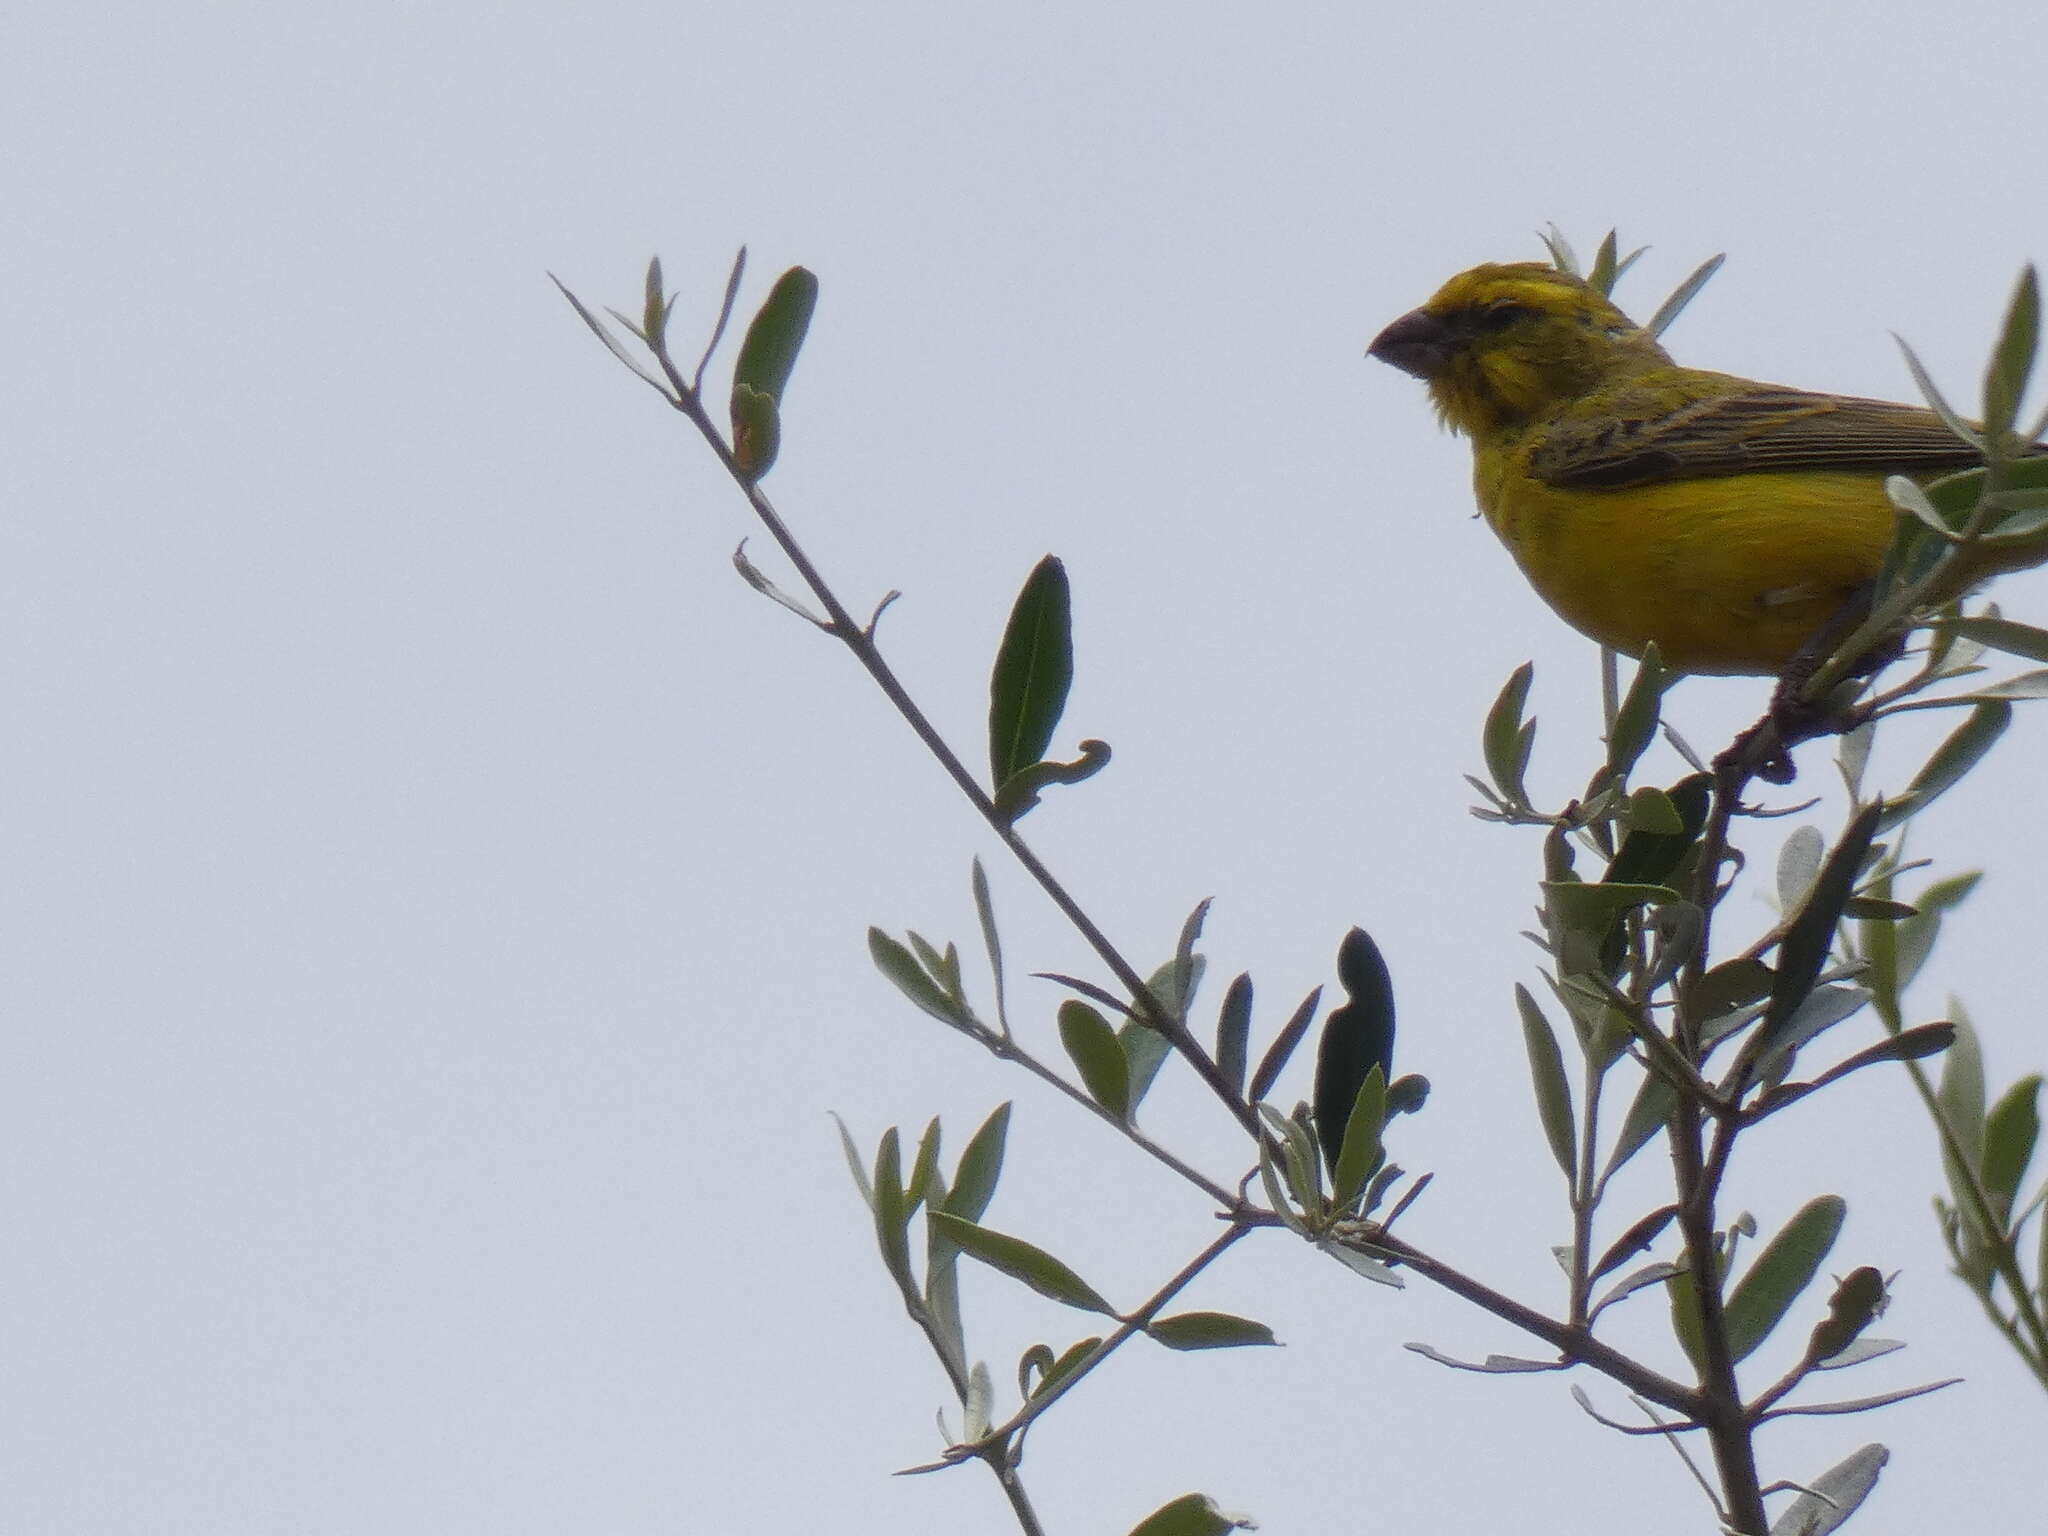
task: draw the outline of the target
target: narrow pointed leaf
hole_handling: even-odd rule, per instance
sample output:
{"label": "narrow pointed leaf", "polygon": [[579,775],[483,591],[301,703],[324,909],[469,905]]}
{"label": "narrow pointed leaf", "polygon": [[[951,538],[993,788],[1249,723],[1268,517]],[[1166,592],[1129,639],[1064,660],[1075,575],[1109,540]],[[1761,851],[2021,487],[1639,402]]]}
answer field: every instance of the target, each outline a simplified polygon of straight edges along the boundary
{"label": "narrow pointed leaf", "polygon": [[1888,808],[1877,829],[1882,831],[1918,813],[1966,775],[1984,757],[2011,723],[2012,703],[1994,699],[1974,704],[1967,719],[1938,747],[1895,805]]}
{"label": "narrow pointed leaf", "polygon": [[1981,1164],[1983,1181],[2002,1226],[2009,1221],[2015,1196],[2034,1152],[2040,1127],[2037,1100],[2042,1078],[2033,1074],[2014,1083],[1989,1110],[1984,1123]]}
{"label": "narrow pointed leaf", "polygon": [[1794,1013],[1812,991],[1826,961],[1838,925],[1884,811],[1882,801],[1860,809],[1815,878],[1803,905],[1789,924],[1779,946],[1776,973],[1759,1037],[1767,1043],[1781,1036]]}
{"label": "narrow pointed leaf", "polygon": [[1359,1089],[1342,1136],[1340,1150],[1331,1167],[1332,1198],[1339,1209],[1350,1208],[1384,1160],[1382,1137],[1386,1115],[1387,1086],[1383,1070],[1376,1063]]}
{"label": "narrow pointed leaf", "polygon": [[1588,1281],[1596,1281],[1615,1269],[1639,1252],[1645,1251],[1653,1244],[1677,1213],[1676,1205],[1666,1205],[1639,1219],[1617,1237],[1589,1272]]}
{"label": "narrow pointed leaf", "polygon": [[1655,313],[1644,328],[1652,337],[1661,336],[1711,279],[1725,261],[1725,254],[1718,254],[1701,264],[1673,293]]}
{"label": "narrow pointed leaf", "polygon": [[1881,1444],[1868,1444],[1808,1484],[1810,1491],[1801,1494],[1771,1526],[1770,1536],[1829,1536],[1847,1522],[1873,1491],[1890,1454]]}
{"label": "narrow pointed leaf", "polygon": [[1652,647],[1640,662],[1628,691],[1618,709],[1608,735],[1607,767],[1614,780],[1624,781],[1656,735],[1662,698],[1670,677]]}
{"label": "narrow pointed leaf", "polygon": [[1018,595],[1003,637],[991,677],[989,725],[992,783],[997,789],[1044,758],[1065,707],[1073,672],[1070,587],[1062,562],[1049,554],[1037,564]]}
{"label": "narrow pointed leaf", "polygon": [[1552,1372],[1567,1368],[1567,1362],[1556,1360],[1545,1361],[1490,1353],[1482,1362],[1471,1362],[1452,1357],[1426,1344],[1407,1342],[1404,1348],[1436,1363],[1457,1370],[1488,1374],[1510,1374]]}
{"label": "narrow pointed leaf", "polygon": [[908,949],[878,928],[871,927],[868,936],[871,957],[879,970],[912,1002],[932,1016],[956,1027],[970,1027],[973,1021],[932,980]]}
{"label": "narrow pointed leaf", "polygon": [[875,1204],[875,1196],[865,1161],[844,1121],[835,1111],[830,1114],[838,1130],[844,1154],[854,1180],[864,1202],[872,1212]]}
{"label": "narrow pointed leaf", "polygon": [[1975,641],[1991,649],[2037,661],[2048,662],[2048,631],[2007,619],[1984,617],[1964,617],[1949,621],[1946,627],[1958,635]]}
{"label": "narrow pointed leaf", "polygon": [[1253,1103],[1265,1100],[1312,1022],[1319,1004],[1322,989],[1318,987],[1311,991],[1284,1025],[1269,1046],[1254,1073],[1247,1097]]}
{"label": "narrow pointed leaf", "polygon": [[1249,973],[1240,973],[1227,988],[1220,1008],[1217,1029],[1216,1064],[1224,1081],[1233,1093],[1241,1094],[1245,1086],[1253,999],[1253,986]]}
{"label": "narrow pointed leaf", "polygon": [[1117,1315],[1107,1302],[1071,1269],[1050,1254],[1025,1241],[964,1220],[945,1212],[932,1212],[928,1219],[939,1226],[965,1253],[1027,1285],[1039,1293],[1067,1305],[1113,1317]]}
{"label": "narrow pointed leaf", "polygon": [[1171,1053],[1171,1044],[1159,1031],[1134,1021],[1127,1021],[1116,1028],[1116,1039],[1125,1057],[1128,1105],[1126,1117],[1134,1116],[1153,1083],[1160,1068]]}
{"label": "narrow pointed leaf", "polygon": [[672,401],[674,397],[666,381],[656,376],[631,355],[596,315],[592,313],[582,301],[557,278],[550,274],[550,278],[587,326],[619,361],[638,377]]}
{"label": "narrow pointed leaf", "polygon": [[[1985,1119],[1986,1087],[1981,1051],[1974,1029],[1958,1017],[1955,1042],[1946,1055],[1936,1097],[1946,1123],[1967,1155],[1976,1157],[1982,1148]],[[1966,1192],[1977,1168],[1958,1168],[1946,1137],[1942,1139],[1942,1155],[1959,1207],[1967,1213],[1973,1205]]]}
{"label": "narrow pointed leaf", "polygon": [[1596,1318],[1608,1308],[1645,1288],[1668,1281],[1679,1272],[1678,1266],[1666,1261],[1658,1261],[1642,1267],[1617,1282],[1591,1306],[1590,1317]]}
{"label": "narrow pointed leaf", "polygon": [[1576,1179],[1576,1135],[1572,1099],[1565,1074],[1561,1052],[1552,1028],[1526,987],[1518,984],[1515,990],[1539,1117],[1552,1154],[1569,1182]]}
{"label": "narrow pointed leaf", "polygon": [[1007,1034],[1006,982],[1000,938],[993,907],[989,884],[981,862],[976,855],[971,866],[971,886],[978,919],[990,965],[998,1020]]}
{"label": "narrow pointed leaf", "polygon": [[907,1232],[911,1212],[902,1180],[899,1134],[897,1127],[890,1127],[884,1134],[878,1146],[873,1175],[875,1226],[885,1265],[906,1294],[915,1294],[915,1283],[910,1266]]}
{"label": "narrow pointed leaf", "polygon": [[1156,1319],[1144,1330],[1152,1339],[1170,1348],[1185,1351],[1252,1346],[1273,1346],[1279,1343],[1268,1326],[1248,1319],[1220,1312],[1192,1312]]}
{"label": "narrow pointed leaf", "polygon": [[986,1209],[997,1187],[1003,1163],[1012,1104],[1005,1102],[994,1110],[968,1141],[956,1170],[953,1186],[940,1208],[967,1221],[978,1221]]}
{"label": "narrow pointed leaf", "polygon": [[1647,1072],[1626,1115],[1601,1176],[1603,1182],[1642,1150],[1668,1123],[1677,1102],[1676,1093],[1670,1082],[1659,1073]]}
{"label": "narrow pointed leaf", "polygon": [[1057,1016],[1060,1038],[1091,1097],[1119,1120],[1127,1118],[1130,1110],[1129,1065],[1115,1032],[1099,1012],[1081,1001],[1069,1000],[1060,1005]]}
{"label": "narrow pointed leaf", "polygon": [[1527,803],[1522,774],[1526,758],[1521,749],[1524,711],[1533,676],[1533,663],[1525,662],[1515,670],[1499,692],[1486,718],[1482,733],[1483,756],[1495,785],[1511,804],[1519,805]]}
{"label": "narrow pointed leaf", "polygon": [[2041,314],[2038,277],[2031,263],[2022,268],[1985,380],[1984,429],[1987,439],[1998,443],[2012,434],[2038,346]]}

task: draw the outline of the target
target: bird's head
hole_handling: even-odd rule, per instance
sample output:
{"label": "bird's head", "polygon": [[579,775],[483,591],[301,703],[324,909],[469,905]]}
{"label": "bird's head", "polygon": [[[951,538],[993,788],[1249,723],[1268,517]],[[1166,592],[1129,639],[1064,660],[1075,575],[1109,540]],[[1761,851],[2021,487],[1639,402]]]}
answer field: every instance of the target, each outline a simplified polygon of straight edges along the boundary
{"label": "bird's head", "polygon": [[1452,278],[1425,305],[1393,322],[1372,342],[1368,353],[1425,381],[1442,420],[1454,431],[1475,435],[1529,421],[1621,377],[1672,363],[1654,338],[1578,277],[1540,263],[1482,265]]}

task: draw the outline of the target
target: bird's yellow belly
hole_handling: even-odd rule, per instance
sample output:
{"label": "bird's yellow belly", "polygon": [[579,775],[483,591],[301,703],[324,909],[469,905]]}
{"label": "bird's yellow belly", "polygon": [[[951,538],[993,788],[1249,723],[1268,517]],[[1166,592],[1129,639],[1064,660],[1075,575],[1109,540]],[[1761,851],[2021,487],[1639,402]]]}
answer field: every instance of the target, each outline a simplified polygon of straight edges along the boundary
{"label": "bird's yellow belly", "polygon": [[1776,671],[1878,570],[1896,518],[1878,476],[1841,473],[1761,474],[1707,478],[1614,490],[1553,490],[1512,466],[1482,461],[1476,467],[1480,508],[1540,595],[1568,622],[1595,640],[1634,656],[1654,641],[1667,665],[1697,673],[1767,673]]}

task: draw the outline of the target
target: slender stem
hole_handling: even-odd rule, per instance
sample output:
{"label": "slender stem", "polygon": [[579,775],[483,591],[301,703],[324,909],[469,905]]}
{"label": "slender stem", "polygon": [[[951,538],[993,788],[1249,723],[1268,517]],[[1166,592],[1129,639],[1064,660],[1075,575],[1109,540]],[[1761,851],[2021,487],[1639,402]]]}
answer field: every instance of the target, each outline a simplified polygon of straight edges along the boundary
{"label": "slender stem", "polygon": [[1722,1486],[1723,1504],[1730,1527],[1746,1536],[1764,1536],[1768,1526],[1752,1439],[1731,1354],[1721,1286],[1720,1259],[1713,1237],[1718,1180],[1709,1179],[1702,1154],[1702,1128],[1700,1107],[1681,1092],[1669,1132],[1679,1204],[1678,1217],[1699,1312],[1702,1353],[1700,1382],[1692,1415],[1706,1428]]}
{"label": "slender stem", "polygon": [[1569,1315],[1573,1326],[1586,1326],[1590,1304],[1591,1241],[1594,1216],[1601,1193],[1597,1183],[1598,1109],[1604,1073],[1599,1070],[1590,1051],[1586,1055],[1582,1092],[1583,1108],[1578,1162],[1571,1194],[1573,1221],[1573,1256],[1569,1295]]}
{"label": "slender stem", "polygon": [[914,700],[883,657],[870,631],[854,619],[750,475],[740,464],[703,405],[701,395],[685,380],[658,335],[649,345],[675,392],[670,403],[693,423],[748,500],[757,517],[827,613],[830,631],[848,647],[926,748],[1014,856],[1130,995],[1145,1023],[1163,1035],[1187,1061],[1249,1134],[1260,1134],[1255,1113],[1232,1088],[1177,1017],[1160,1003],[1133,967],[1019,835]]}
{"label": "slender stem", "polygon": [[[1997,1275],[2005,1281],[2014,1305],[2014,1319],[2008,1320],[1998,1311],[1988,1285],[1979,1295],[1982,1305],[2043,1385],[2048,1387],[2048,1329],[2015,1252],[2014,1233],[1997,1217],[1989,1191],[1984,1187],[1974,1157],[1965,1147],[1927,1075],[1918,1062],[1907,1062],[1909,1074],[1947,1152],[1951,1169],[1960,1170],[1963,1194],[1980,1229],[1986,1236]],[[2026,1339],[2015,1336],[2023,1328]]]}
{"label": "slender stem", "polygon": [[1420,1276],[1556,1348],[1565,1359],[1591,1367],[1647,1399],[1688,1417],[1699,1417],[1700,1393],[1655,1371],[1597,1339],[1586,1325],[1557,1321],[1481,1283],[1393,1235],[1380,1232],[1368,1239],[1371,1250],[1399,1260]]}
{"label": "slender stem", "polygon": [[1044,1530],[1023,1486],[1014,1462],[1005,1462],[999,1465],[991,1463],[992,1469],[1019,1525],[1026,1536],[1044,1536]]}
{"label": "slender stem", "polygon": [[1162,1308],[1233,1245],[1262,1223],[1240,1221],[1234,1222],[1093,1349],[1069,1373],[1033,1396],[1007,1422],[989,1431],[972,1449],[974,1454],[986,1454],[989,1447],[1010,1445],[1035,1419],[1124,1344],[1144,1330]]}
{"label": "slender stem", "polygon": [[1241,1204],[1236,1196],[1154,1141],[1129,1122],[1095,1101],[1092,1097],[1007,1037],[983,1031],[971,1032],[994,1056],[1017,1063],[1120,1133],[1141,1150],[1208,1195],[1221,1208],[1230,1212]]}

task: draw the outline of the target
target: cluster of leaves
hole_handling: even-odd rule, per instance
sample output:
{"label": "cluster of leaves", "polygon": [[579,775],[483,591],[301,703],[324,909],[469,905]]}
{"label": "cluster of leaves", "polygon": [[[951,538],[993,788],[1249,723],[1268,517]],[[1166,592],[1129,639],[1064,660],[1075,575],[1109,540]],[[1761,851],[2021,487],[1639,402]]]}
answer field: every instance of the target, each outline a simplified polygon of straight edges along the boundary
{"label": "cluster of leaves", "polygon": [[[1201,1038],[1194,1029],[1208,901],[1190,913],[1169,959],[1142,977],[1020,837],[1017,823],[1055,787],[1082,783],[1110,761],[1106,744],[1086,739],[1070,762],[1051,756],[1074,673],[1071,591],[1059,560],[1041,561],[1016,599],[990,674],[987,775],[976,774],[941,738],[883,658],[875,632],[889,597],[858,623],[808,559],[760,488],[782,445],[785,392],[817,299],[817,281],[799,267],[777,281],[740,347],[728,406],[729,442],[704,405],[704,373],[734,310],[744,252],[702,359],[687,377],[667,350],[674,299],[651,264],[640,321],[612,315],[655,359],[650,370],[572,294],[578,313],[622,361],[700,429],[823,612],[782,591],[739,551],[734,560],[749,583],[848,646],[1023,869],[1085,939],[1103,966],[1097,978],[1035,972],[1063,993],[1040,1023],[1014,1029],[1003,947],[986,871],[974,861],[970,891],[987,961],[992,1010],[971,998],[958,945],[870,930],[873,961],[914,1006],[1083,1107],[1189,1184],[1222,1218],[1222,1230],[1136,1306],[1117,1307],[1062,1257],[984,1222],[1003,1170],[1010,1106],[985,1120],[947,1173],[936,1119],[909,1153],[893,1127],[869,1155],[841,1130],[888,1274],[958,1399],[962,1424],[925,1472],[976,1461],[991,1469],[1025,1532],[1040,1530],[1018,1470],[1032,1423],[1139,1336],[1178,1351],[1273,1343],[1270,1329],[1233,1314],[1170,1309],[1186,1287],[1250,1232],[1284,1229],[1382,1284],[1417,1274],[1524,1330],[1552,1353],[1466,1364],[1425,1345],[1409,1346],[1447,1365],[1498,1373],[1589,1368],[1625,1388],[1641,1419],[1621,1422],[1573,1387],[1585,1411],[1624,1434],[1705,1435],[1717,1464],[1720,1514],[1732,1530],[1764,1531],[1763,1496],[1779,1488],[1799,1494],[1770,1531],[1818,1536],[1844,1522],[1871,1490],[1888,1453],[1866,1445],[1806,1485],[1760,1482],[1752,1437],[1782,1414],[1854,1412],[1934,1389],[1920,1386],[1839,1402],[1792,1401],[1811,1377],[1881,1358],[1902,1346],[1867,1334],[1888,1299],[1881,1270],[1862,1263],[1839,1279],[1771,1385],[1745,1393],[1736,1377],[1810,1293],[1833,1251],[1848,1209],[1841,1196],[1817,1193],[1764,1242],[1748,1213],[1720,1214],[1721,1184],[1741,1135],[1862,1069],[1903,1061],[1938,1117],[1955,1201],[1940,1208],[1958,1270],[2011,1337],[2040,1361],[2046,1238],[2029,1282],[2016,1239],[2048,1195],[2018,1202],[2038,1131],[2036,1078],[2017,1084],[1989,1108],[1973,1036],[1959,1020],[1907,1025],[1901,998],[1965,882],[1939,882],[1902,902],[1904,823],[1981,761],[2020,699],[2048,696],[2048,670],[1980,684],[1991,650],[2048,661],[2048,634],[1959,604],[1972,579],[2048,553],[2048,460],[2029,458],[2015,416],[2031,364],[2039,307],[2031,272],[2020,284],[1992,367],[1981,426],[1934,405],[1979,449],[1984,467],[1924,485],[1894,484],[1901,529],[1869,621],[1806,680],[1806,702],[1848,734],[1841,757],[1850,810],[1832,840],[1814,825],[1788,836],[1776,867],[1780,919],[1738,954],[1711,959],[1714,916],[1746,863],[1732,838],[1758,758],[1739,742],[1709,764],[1662,721],[1672,676],[1649,654],[1624,692],[1608,657],[1606,742],[1581,795],[1541,810],[1528,786],[1537,742],[1526,666],[1503,687],[1483,728],[1482,818],[1543,828],[1539,931],[1549,1008],[1524,986],[1514,996],[1543,1136],[1563,1176],[1572,1236],[1556,1250],[1567,1284],[1556,1316],[1509,1298],[1404,1241],[1391,1228],[1425,1186],[1388,1159],[1389,1124],[1427,1099],[1424,1079],[1393,1076],[1394,988],[1378,946],[1357,928],[1337,948],[1343,1002],[1324,1013],[1320,986],[1291,1011],[1253,1062],[1253,983],[1233,979]],[[1099,1331],[1020,1352],[1014,1408],[999,1411],[994,1375],[969,1347],[958,1278],[963,1256],[1094,1320]],[[1161,1071],[1177,1060],[1245,1135],[1251,1166],[1216,1174],[1195,1167],[1145,1132],[1139,1113]],[[1861,780],[1877,720],[1923,707],[1967,713],[1899,796],[1865,795]],[[1698,1382],[1690,1386],[1606,1344],[1597,1330],[1609,1308],[1661,1291],[1675,1349]],[[1612,1178],[1660,1135],[1672,1149],[1671,1195],[1645,1212],[1606,1211]],[[1153,1512],[1132,1536],[1213,1536],[1247,1522],[1190,1493]],[[1931,636],[1905,680],[1879,688],[1863,661],[1898,632],[1931,622]],[[1271,1096],[1321,1014],[1312,1096],[1286,1109]],[[1669,785],[1636,781],[1640,762],[1661,733],[1691,769]],[[1587,276],[1605,292],[1632,264],[1609,235]],[[1867,1014],[1882,1026],[1875,1041],[1831,1053],[1836,1027]],[[1697,271],[1650,322],[1661,332],[1712,274],[1719,258]],[[1950,1051],[1938,1088],[1917,1063]]]}

